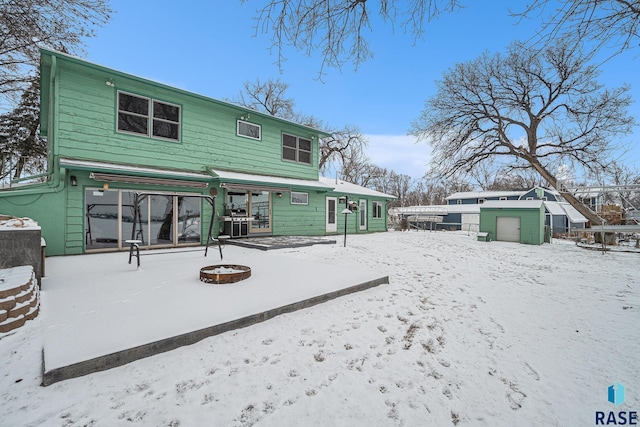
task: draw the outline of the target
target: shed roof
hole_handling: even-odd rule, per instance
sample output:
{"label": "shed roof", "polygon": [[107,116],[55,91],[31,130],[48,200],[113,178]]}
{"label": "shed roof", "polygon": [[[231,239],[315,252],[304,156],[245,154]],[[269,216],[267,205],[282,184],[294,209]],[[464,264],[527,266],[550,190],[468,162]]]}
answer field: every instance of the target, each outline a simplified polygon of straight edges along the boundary
{"label": "shed roof", "polygon": [[334,191],[347,194],[354,194],[367,196],[378,197],[386,199],[395,199],[398,197],[391,195],[387,194],[371,189],[342,180],[338,180],[334,178],[320,177],[319,180],[323,185],[329,187],[333,187]]}
{"label": "shed roof", "polygon": [[491,208],[503,208],[526,209],[539,209],[543,204],[543,200],[490,200],[480,205],[480,209]]}

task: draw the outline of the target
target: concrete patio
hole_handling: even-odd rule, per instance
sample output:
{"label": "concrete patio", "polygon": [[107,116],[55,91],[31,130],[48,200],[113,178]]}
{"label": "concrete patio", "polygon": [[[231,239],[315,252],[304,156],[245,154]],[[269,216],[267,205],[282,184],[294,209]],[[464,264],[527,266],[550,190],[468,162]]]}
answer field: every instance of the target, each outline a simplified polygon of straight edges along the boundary
{"label": "concrete patio", "polygon": [[[267,320],[277,315],[305,308],[354,292],[370,288],[388,282],[388,276],[378,272],[356,268],[347,269],[298,259],[276,251],[263,251],[231,245],[224,247],[224,261],[220,260],[217,247],[211,247],[205,259],[203,250],[141,251],[141,267],[137,270],[135,260],[129,265],[127,252],[47,258],[47,274],[42,283],[42,312],[45,334],[43,354],[43,385],[108,369],[199,341],[207,337]],[[252,270],[251,277],[243,281],[225,285],[205,284],[199,280],[200,268],[221,263],[248,265]]]}

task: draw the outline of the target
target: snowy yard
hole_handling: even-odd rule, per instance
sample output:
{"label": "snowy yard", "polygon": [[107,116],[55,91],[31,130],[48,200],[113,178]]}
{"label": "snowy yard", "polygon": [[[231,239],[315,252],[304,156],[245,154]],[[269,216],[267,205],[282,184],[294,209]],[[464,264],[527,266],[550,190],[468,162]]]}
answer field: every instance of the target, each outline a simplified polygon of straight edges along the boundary
{"label": "snowy yard", "polygon": [[[338,244],[278,250],[279,255],[325,263],[330,276],[332,265],[370,269],[389,275],[391,283],[205,340],[196,344],[96,374],[41,387],[41,353],[45,327],[43,314],[12,334],[0,335],[0,426],[70,425],[236,426],[248,425],[273,426],[306,425],[361,426],[484,425],[489,426],[566,425],[595,425],[595,411],[640,411],[640,259],[638,254],[589,252],[565,241],[536,247],[502,242],[481,243],[463,232],[393,232],[348,236],[347,247]],[[626,387],[626,401],[617,407],[607,402],[607,387],[617,381]],[[281,272],[297,275],[304,285],[304,271]]]}

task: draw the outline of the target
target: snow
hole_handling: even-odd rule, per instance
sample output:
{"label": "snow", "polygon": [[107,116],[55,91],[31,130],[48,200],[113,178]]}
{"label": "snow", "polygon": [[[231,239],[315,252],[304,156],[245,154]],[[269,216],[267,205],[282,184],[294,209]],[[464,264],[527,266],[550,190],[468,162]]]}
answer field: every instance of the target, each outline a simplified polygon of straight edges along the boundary
{"label": "snow", "polygon": [[[594,425],[596,411],[640,411],[640,331],[640,280],[638,276],[638,254],[588,251],[560,240],[540,246],[501,242],[478,242],[465,232],[391,232],[349,236],[346,249],[341,244],[277,250],[278,257],[324,264],[327,281],[351,266],[388,273],[390,283],[201,341],[195,344],[100,373],[41,387],[41,348],[52,325],[45,324],[50,296],[47,281],[54,279],[48,263],[43,285],[41,315],[13,333],[0,336],[0,414],[0,425],[78,425],[115,426],[128,424],[186,426],[199,425],[242,426],[330,425],[334,426],[409,425]],[[73,282],[81,273],[72,269],[74,257],[48,259],[58,274]],[[607,401],[607,387],[617,381],[626,387],[625,403],[617,407]],[[262,251],[248,250],[241,263],[251,266]],[[86,316],[81,307],[69,320],[80,324]],[[85,292],[97,292],[89,276],[84,278]],[[152,257],[143,258],[143,271],[128,272],[141,277]],[[304,277],[292,262],[287,274]],[[114,254],[92,255],[99,262],[106,262]],[[125,306],[125,302],[109,301],[104,290],[105,304]],[[113,286],[123,278],[114,276]],[[76,343],[70,340],[70,353]]]}
{"label": "snow", "polygon": [[4,230],[40,230],[40,227],[37,222],[29,218],[19,218],[11,217],[4,215],[0,215],[0,232]]}
{"label": "snow", "polygon": [[23,286],[28,285],[32,279],[33,271],[33,266],[18,266],[15,267],[0,269],[0,293],[9,290]]}
{"label": "snow", "polygon": [[[205,258],[202,251],[154,251],[151,257],[141,250],[141,268],[137,270],[135,259],[128,265],[128,253],[116,253],[48,259],[42,293],[44,323],[50,325],[45,332],[44,347],[44,362],[47,371],[198,330],[228,322],[377,279],[386,275],[373,269],[351,268],[335,266],[331,274],[325,276],[326,264],[310,260],[300,261],[271,252],[265,252],[226,244],[223,251],[224,259],[220,260],[217,246],[209,247],[210,255]],[[239,282],[224,285],[206,284],[199,280],[200,269],[219,264],[247,265],[252,271],[251,277]],[[65,275],[65,271],[74,271],[72,276]]]}
{"label": "snow", "polygon": [[485,208],[534,208],[539,209],[543,205],[543,201],[538,199],[533,200],[489,200],[480,205],[480,209]]}
{"label": "snow", "polygon": [[324,185],[320,180],[313,180],[290,178],[275,176],[251,174],[217,169],[209,169],[213,174],[222,181],[232,181],[228,184],[233,186],[233,182],[237,181],[241,183],[245,182],[252,183],[258,183],[278,185],[306,187],[311,188],[317,188],[318,190],[322,190],[333,187]]}

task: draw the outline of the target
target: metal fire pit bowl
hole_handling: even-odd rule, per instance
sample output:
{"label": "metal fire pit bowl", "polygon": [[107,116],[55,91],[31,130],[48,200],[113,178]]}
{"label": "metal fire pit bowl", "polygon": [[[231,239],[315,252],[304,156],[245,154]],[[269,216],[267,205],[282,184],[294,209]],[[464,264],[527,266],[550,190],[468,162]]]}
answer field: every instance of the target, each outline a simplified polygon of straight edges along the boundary
{"label": "metal fire pit bowl", "polygon": [[249,278],[251,275],[251,268],[247,266],[230,264],[219,264],[217,265],[207,266],[200,269],[200,281],[211,284],[223,284],[234,283]]}

